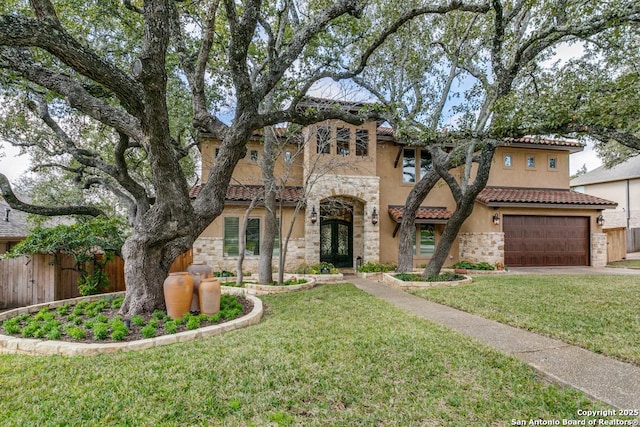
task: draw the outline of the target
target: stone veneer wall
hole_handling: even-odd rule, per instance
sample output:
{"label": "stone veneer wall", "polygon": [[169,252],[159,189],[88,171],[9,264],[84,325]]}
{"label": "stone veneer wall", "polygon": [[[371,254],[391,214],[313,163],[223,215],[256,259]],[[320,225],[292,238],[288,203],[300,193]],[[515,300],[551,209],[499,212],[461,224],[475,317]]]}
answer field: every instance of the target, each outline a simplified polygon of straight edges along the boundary
{"label": "stone veneer wall", "polygon": [[486,262],[490,264],[494,264],[498,262],[504,263],[504,232],[487,232],[485,233],[460,233],[458,237],[459,241],[459,252],[460,260],[464,260],[474,262]]}
{"label": "stone veneer wall", "polygon": [[[313,206],[318,209],[322,200],[332,197],[353,198],[355,203],[353,223],[354,235],[354,266],[356,256],[362,256],[364,262],[379,262],[380,236],[378,225],[372,225],[370,216],[374,208],[380,214],[379,176],[371,176],[327,175],[317,178],[311,178],[310,181],[315,183],[307,202],[308,209]],[[306,264],[315,264],[319,262],[320,256],[320,231],[319,222],[312,224],[306,212],[305,217],[306,250],[305,254]]]}
{"label": "stone veneer wall", "polygon": [[[214,272],[224,270],[235,272],[238,257],[223,257],[223,238],[200,237],[193,243],[193,263],[205,263],[211,267]],[[298,239],[290,239],[287,251],[287,256],[285,264],[285,271],[292,271],[305,262],[305,243],[303,238]],[[255,256],[248,256],[244,258],[243,267],[243,271],[257,274],[259,257]],[[277,271],[278,262],[278,258],[275,256],[273,260],[274,272]]]}
{"label": "stone veneer wall", "polygon": [[603,267],[607,265],[607,237],[605,233],[591,233],[591,267]]}

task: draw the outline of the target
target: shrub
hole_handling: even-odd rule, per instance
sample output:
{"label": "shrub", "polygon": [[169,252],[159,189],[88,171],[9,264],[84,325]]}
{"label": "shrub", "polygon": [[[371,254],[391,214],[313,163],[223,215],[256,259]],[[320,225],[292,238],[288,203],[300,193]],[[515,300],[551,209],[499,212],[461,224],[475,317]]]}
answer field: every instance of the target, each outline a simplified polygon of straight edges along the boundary
{"label": "shrub", "polygon": [[109,331],[109,327],[107,323],[97,322],[93,325],[93,335],[96,340],[104,340],[107,336]]}
{"label": "shrub", "polygon": [[322,263],[312,265],[302,264],[297,268],[293,271],[297,274],[337,274],[340,272],[333,264],[325,262],[320,262]]}
{"label": "shrub", "polygon": [[143,326],[145,323],[145,321],[143,317],[139,315],[134,315],[131,319],[131,324],[135,325],[136,326]]}
{"label": "shrub", "polygon": [[141,334],[146,338],[153,338],[156,334],[156,328],[154,327],[150,324],[149,324],[140,330]]}
{"label": "shrub", "polygon": [[226,270],[222,270],[222,271],[213,273],[213,277],[233,277],[234,275],[235,274],[231,272]]}
{"label": "shrub", "polygon": [[61,338],[62,334],[59,328],[54,328],[50,330],[46,335],[47,338],[53,340],[57,340]]}
{"label": "shrub", "polygon": [[167,321],[164,325],[165,332],[168,334],[173,334],[177,333],[178,328],[178,324],[174,321]]}
{"label": "shrub", "polygon": [[118,297],[114,299],[113,299],[111,303],[111,308],[115,310],[120,309],[124,301],[124,297]]}
{"label": "shrub", "polygon": [[66,333],[72,338],[77,340],[81,340],[85,338],[86,334],[84,330],[81,328],[77,326],[70,326],[66,328]]}
{"label": "shrub", "polygon": [[69,304],[64,304],[64,305],[57,307],[56,312],[57,310],[58,315],[63,316],[67,316],[65,315],[69,314],[71,308]]}
{"label": "shrub", "polygon": [[378,263],[368,262],[358,267],[358,272],[368,273],[379,272],[387,272],[396,270],[397,266],[394,264],[384,264]]}
{"label": "shrub", "polygon": [[120,328],[114,330],[110,336],[111,339],[115,341],[120,341],[124,339],[128,333],[128,331],[125,326],[124,330]]}
{"label": "shrub", "polygon": [[191,330],[198,329],[200,326],[200,322],[201,324],[199,317],[195,316],[190,318],[189,318],[186,324],[186,328],[189,330]]}
{"label": "shrub", "polygon": [[165,314],[163,311],[159,310],[155,310],[152,315],[153,317],[154,318],[158,320],[164,320],[165,316]]}
{"label": "shrub", "polygon": [[473,262],[462,260],[452,265],[453,268],[459,268],[473,270],[495,270],[494,266],[486,262],[473,263]]}
{"label": "shrub", "polygon": [[2,326],[5,332],[10,335],[17,334],[20,332],[20,322],[17,317],[6,320],[6,321],[3,322]]}

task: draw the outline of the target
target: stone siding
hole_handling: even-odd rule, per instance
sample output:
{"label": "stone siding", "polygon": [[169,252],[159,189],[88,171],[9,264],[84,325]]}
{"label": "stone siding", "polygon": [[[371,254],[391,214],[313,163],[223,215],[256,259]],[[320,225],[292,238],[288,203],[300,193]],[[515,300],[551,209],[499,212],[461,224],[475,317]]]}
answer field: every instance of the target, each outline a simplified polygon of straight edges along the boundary
{"label": "stone siding", "polygon": [[[380,214],[380,178],[375,176],[362,176],[329,175],[318,177],[313,177],[309,180],[315,183],[307,202],[308,209],[312,207],[318,208],[323,200],[334,197],[350,199],[354,202],[354,216],[353,220],[354,240],[353,252],[355,266],[355,258],[360,255],[364,262],[379,262],[380,239],[379,226],[371,224],[371,215],[374,209]],[[305,217],[306,250],[305,255],[307,264],[314,264],[319,262],[320,256],[320,234],[319,223],[312,224],[307,213]]]}
{"label": "stone siding", "polygon": [[592,267],[603,267],[607,265],[607,238],[606,234],[602,233],[591,233],[591,263]]}
{"label": "stone siding", "polygon": [[464,260],[472,262],[486,262],[490,264],[494,264],[498,262],[504,263],[504,233],[500,232],[488,232],[484,233],[459,233],[459,254],[460,260]]}
{"label": "stone siding", "polygon": [[[211,267],[214,272],[225,270],[235,272],[238,257],[222,257],[223,242],[223,238],[200,237],[193,243],[193,263],[205,263]],[[303,238],[298,239],[290,239],[287,252],[287,258],[285,264],[285,271],[292,271],[305,262],[305,243]],[[243,271],[257,274],[259,258],[258,256],[246,256],[243,263]],[[274,257],[273,261],[274,273],[278,268],[278,258]]]}

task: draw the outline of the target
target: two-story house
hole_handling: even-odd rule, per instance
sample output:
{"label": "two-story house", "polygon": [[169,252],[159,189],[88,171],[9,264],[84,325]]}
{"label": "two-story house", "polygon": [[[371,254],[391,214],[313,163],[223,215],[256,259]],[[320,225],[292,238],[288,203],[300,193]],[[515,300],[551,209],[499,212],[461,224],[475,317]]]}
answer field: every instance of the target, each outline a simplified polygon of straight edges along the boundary
{"label": "two-story house", "polygon": [[[395,138],[392,129],[381,127],[373,120],[357,127],[334,119],[306,127],[292,139],[280,134],[281,152],[276,165],[276,177],[287,177],[278,196],[283,209],[278,216],[283,236],[292,224],[286,264],[287,271],[302,265],[328,261],[339,267],[353,267],[358,262],[396,263],[398,254],[398,229],[407,195],[413,186],[432,165],[427,150],[407,145]],[[569,190],[569,154],[582,150],[583,145],[577,141],[528,138],[506,140],[496,151],[487,187],[478,197],[473,213],[464,224],[449,257],[448,264],[461,260],[500,262],[508,266],[581,265],[599,266],[606,263],[606,237],[598,223],[602,210],[616,207],[615,202]],[[224,211],[202,234],[194,244],[194,262],[206,262],[215,269],[234,270],[238,255],[240,230],[243,215],[252,199],[259,196],[262,187],[260,164],[262,154],[261,135],[256,135],[248,144],[247,156],[236,166]],[[416,267],[427,264],[456,203],[443,181],[426,198],[416,216],[414,260]],[[246,229],[245,270],[256,271],[265,210],[258,205],[250,214]],[[202,141],[202,181],[206,180],[220,142],[205,136]],[[295,204],[302,199],[306,203],[296,216]],[[197,186],[191,190],[194,196],[201,188]]]}

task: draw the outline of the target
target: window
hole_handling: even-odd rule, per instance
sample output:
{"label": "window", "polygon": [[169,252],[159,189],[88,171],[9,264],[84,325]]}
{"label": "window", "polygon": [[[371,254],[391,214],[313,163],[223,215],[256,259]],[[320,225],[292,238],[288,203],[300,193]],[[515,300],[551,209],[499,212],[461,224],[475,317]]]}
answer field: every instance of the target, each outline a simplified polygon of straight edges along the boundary
{"label": "window", "polygon": [[435,249],[435,226],[432,224],[416,224],[416,242],[414,242],[414,254],[418,256],[433,256]]}
{"label": "window", "polygon": [[423,149],[418,151],[420,156],[419,161],[419,169],[417,168],[418,160],[416,157],[416,149],[410,148],[405,148],[403,151],[403,183],[415,183],[432,170],[433,166],[431,156],[428,150]]}
{"label": "window", "polygon": [[[224,217],[224,224],[223,257],[233,257],[239,255],[239,243],[240,217]],[[260,218],[249,218],[247,225],[245,236],[245,255],[260,255]]]}
{"label": "window", "polygon": [[330,129],[327,127],[318,127],[316,136],[317,154],[330,154]]}
{"label": "window", "polygon": [[247,225],[246,232],[246,236],[245,255],[250,256],[256,256],[260,254],[260,218],[249,218]]}
{"label": "window", "polygon": [[220,149],[221,148],[217,147],[215,149],[215,157],[217,158],[220,151]]}
{"label": "window", "polygon": [[336,154],[346,156],[344,155],[349,155],[350,129],[345,128],[337,128],[336,137]]}
{"label": "window", "polygon": [[416,183],[416,165],[415,150],[406,148],[403,151],[403,183]]}
{"label": "window", "polygon": [[224,256],[239,256],[239,217],[224,217],[224,230],[223,253]]}
{"label": "window", "polygon": [[555,157],[549,157],[549,169],[551,170],[555,170],[557,167],[557,158]]}
{"label": "window", "polygon": [[276,234],[274,239],[273,256],[275,258],[279,257],[280,253],[280,231],[281,227],[280,218],[276,218],[276,226],[277,224]]}
{"label": "window", "polygon": [[368,130],[358,129],[360,130],[356,130],[356,156],[368,156],[368,149],[369,139]]}
{"label": "window", "polygon": [[292,155],[291,151],[286,151],[284,154],[284,158],[285,162],[290,163],[292,160]]}
{"label": "window", "polygon": [[251,150],[250,153],[250,160],[253,162],[257,162],[258,160],[258,151],[256,150]]}
{"label": "window", "polygon": [[420,175],[419,179],[421,179],[433,168],[431,156],[428,150],[420,150]]}
{"label": "window", "polygon": [[510,154],[505,154],[503,159],[504,159],[503,163],[504,167],[512,167],[513,163],[512,155]]}
{"label": "window", "polygon": [[526,157],[526,166],[528,169],[532,169],[535,168],[535,156],[531,155],[530,155]]}

